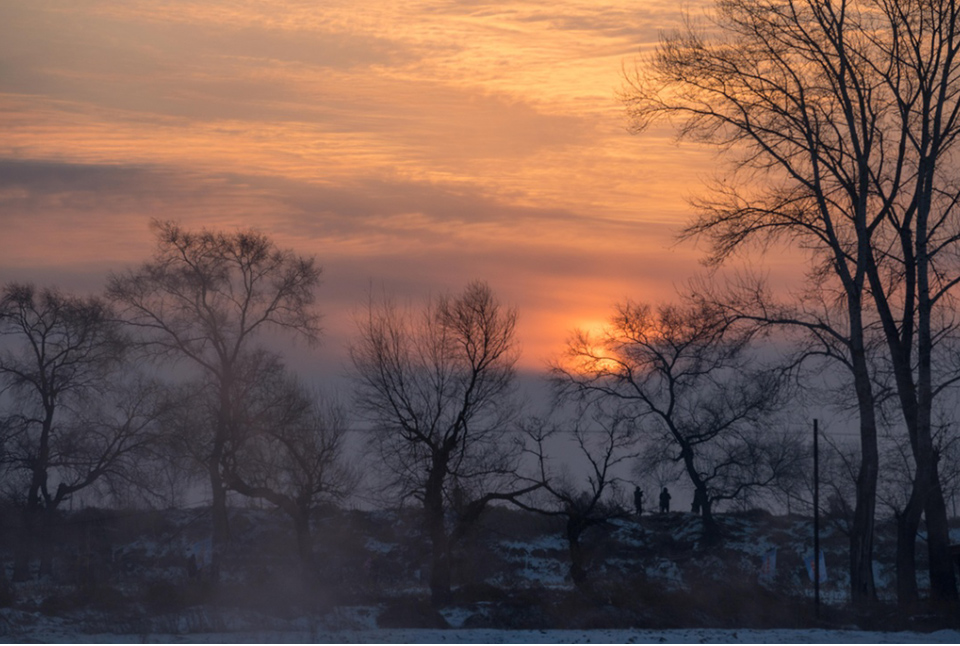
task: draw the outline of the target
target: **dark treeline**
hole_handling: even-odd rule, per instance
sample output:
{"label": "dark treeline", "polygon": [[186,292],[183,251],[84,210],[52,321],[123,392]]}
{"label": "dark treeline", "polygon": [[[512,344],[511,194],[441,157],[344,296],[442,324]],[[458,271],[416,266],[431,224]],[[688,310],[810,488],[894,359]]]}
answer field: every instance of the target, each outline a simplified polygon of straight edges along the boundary
{"label": "dark treeline", "polygon": [[[79,495],[87,504],[128,507],[177,507],[191,495],[210,502],[214,572],[231,541],[228,499],[266,502],[289,516],[302,562],[311,564],[314,510],[358,501],[391,508],[412,504],[422,509],[422,537],[430,549],[429,584],[435,606],[451,601],[455,554],[490,504],[507,504],[564,521],[573,584],[587,591],[592,583],[586,544],[591,528],[638,514],[625,495],[644,486],[651,511],[662,487],[685,481],[703,522],[702,549],[710,549],[724,541],[713,513],[721,508],[811,511],[810,435],[806,422],[793,422],[809,395],[832,390],[838,412],[848,408],[853,387],[810,367],[805,345],[781,334],[772,344],[766,329],[691,290],[672,304],[622,303],[602,331],[574,333],[550,369],[553,413],[532,409],[517,393],[517,309],[503,305],[483,281],[404,309],[386,296],[369,299],[350,348],[351,400],[341,403],[305,386],[269,346],[268,330],[316,342],[320,336],[317,294],[321,275],[315,260],[281,249],[260,232],[188,231],[171,222],[156,222],[156,254],[139,268],[110,276],[104,296],[82,297],[32,285],[7,284],[0,300],[3,495],[17,531],[13,580],[50,573],[62,505]],[[857,480],[850,468],[859,456],[841,441],[823,459],[832,515],[853,535]],[[891,430],[880,497],[897,518],[911,488],[910,452]],[[942,469],[943,489],[952,493],[958,483],[953,469]],[[947,457],[950,427],[945,417],[938,437]],[[351,433],[361,451],[347,450]]]}
{"label": "dark treeline", "polygon": [[731,0],[718,3],[707,21],[664,36],[656,50],[636,69],[623,96],[637,132],[664,118],[675,120],[682,135],[719,148],[731,163],[712,191],[695,203],[700,213],[684,234],[707,239],[715,265],[746,249],[789,243],[807,253],[809,280],[794,300],[777,299],[759,279],[743,279],[718,298],[716,291],[702,290],[701,297],[723,309],[727,318],[788,331],[798,337],[798,364],[826,361],[845,370],[852,385],[848,397],[855,405],[860,437],[851,540],[851,592],[856,603],[868,603],[877,597],[872,566],[876,516],[882,481],[880,436],[884,426],[897,426],[911,478],[906,499],[894,503],[898,527],[897,586],[901,603],[917,600],[916,555],[917,531],[923,518],[933,597],[955,602],[957,589],[941,470],[953,468],[945,459],[955,416],[953,386],[957,380],[955,287],[960,276],[956,253],[958,240],[956,143],[960,128],[960,5],[952,0]]}

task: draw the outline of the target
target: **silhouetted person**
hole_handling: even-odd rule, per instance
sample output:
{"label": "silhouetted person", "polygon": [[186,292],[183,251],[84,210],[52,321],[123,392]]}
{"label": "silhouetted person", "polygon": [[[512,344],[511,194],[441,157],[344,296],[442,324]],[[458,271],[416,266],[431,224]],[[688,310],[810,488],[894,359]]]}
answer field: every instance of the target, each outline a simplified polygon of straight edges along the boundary
{"label": "silhouetted person", "polygon": [[641,489],[637,485],[634,492],[634,502],[636,510],[636,515],[641,516],[643,512],[643,493]]}
{"label": "silhouetted person", "polygon": [[692,512],[699,515],[705,506],[705,496],[700,489],[696,489],[693,497],[692,508]]}
{"label": "silhouetted person", "polygon": [[670,502],[671,496],[666,486],[662,490],[659,497],[660,507],[660,513],[668,513],[670,510]]}

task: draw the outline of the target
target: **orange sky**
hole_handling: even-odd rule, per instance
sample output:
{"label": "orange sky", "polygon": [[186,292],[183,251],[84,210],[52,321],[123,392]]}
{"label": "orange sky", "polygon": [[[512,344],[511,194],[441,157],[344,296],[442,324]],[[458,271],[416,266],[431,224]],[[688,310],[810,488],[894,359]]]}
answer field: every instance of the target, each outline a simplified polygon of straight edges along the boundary
{"label": "orange sky", "polygon": [[0,6],[0,280],[28,280],[71,288],[98,289],[107,271],[144,260],[151,254],[150,217],[173,218],[189,226],[257,227],[298,252],[318,255],[326,274],[321,294],[328,338],[316,361],[338,362],[352,332],[352,316],[371,284],[409,298],[461,287],[472,278],[485,278],[505,301],[520,306],[524,366],[537,369],[559,351],[570,328],[601,322],[617,299],[668,299],[675,286],[698,271],[699,251],[689,244],[673,248],[673,235],[691,214],[685,200],[712,171],[713,156],[690,145],[676,146],[669,130],[631,137],[615,93],[622,85],[621,69],[655,41],[659,30],[678,25],[680,3],[657,0],[488,2],[464,0],[83,0],[5,0]]}

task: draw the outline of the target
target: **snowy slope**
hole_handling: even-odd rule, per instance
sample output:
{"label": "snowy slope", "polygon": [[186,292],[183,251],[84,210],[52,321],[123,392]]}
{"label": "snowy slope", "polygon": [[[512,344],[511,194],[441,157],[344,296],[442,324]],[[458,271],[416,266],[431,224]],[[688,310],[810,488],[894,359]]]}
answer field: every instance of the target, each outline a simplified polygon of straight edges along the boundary
{"label": "snowy slope", "polygon": [[[55,568],[58,574],[8,586],[14,598],[0,609],[0,642],[86,642],[585,643],[960,643],[960,632],[885,632],[767,629],[772,627],[818,625],[916,630],[955,625],[938,619],[875,616],[864,622],[845,611],[847,537],[829,522],[821,535],[830,579],[822,586],[826,624],[812,621],[812,587],[801,560],[813,548],[809,519],[753,513],[721,515],[723,545],[706,549],[700,545],[701,519],[685,512],[616,520],[584,536],[592,587],[587,592],[575,590],[568,575],[569,557],[561,526],[538,517],[501,509],[490,513],[457,557],[454,602],[437,613],[428,607],[426,579],[429,547],[421,538],[415,515],[403,516],[393,512],[346,512],[329,514],[315,524],[315,565],[307,572],[296,555],[286,518],[269,511],[234,510],[232,524],[237,538],[225,558],[219,586],[187,575],[187,557],[204,551],[209,540],[209,523],[202,511],[160,512],[147,516],[102,515],[91,530],[82,515],[60,542]],[[881,534],[877,568],[884,576],[892,569],[889,535]],[[778,550],[777,572],[767,580],[757,576],[765,553]],[[893,577],[883,576],[880,584],[889,595]],[[82,574],[91,572],[96,576],[82,587]]]}

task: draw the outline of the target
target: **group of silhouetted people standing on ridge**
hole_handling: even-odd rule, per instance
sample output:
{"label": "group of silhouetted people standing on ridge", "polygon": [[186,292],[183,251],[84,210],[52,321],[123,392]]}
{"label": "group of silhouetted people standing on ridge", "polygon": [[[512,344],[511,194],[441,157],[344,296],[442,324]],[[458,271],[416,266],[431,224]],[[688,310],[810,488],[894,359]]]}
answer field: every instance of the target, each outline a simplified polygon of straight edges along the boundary
{"label": "group of silhouetted people standing on ridge", "polygon": [[[668,513],[670,510],[670,505],[671,495],[667,487],[663,487],[659,497],[660,513]],[[634,503],[637,515],[640,516],[643,512],[643,492],[638,485],[634,491]]]}
{"label": "group of silhouetted people standing on ridge", "polygon": [[[704,512],[706,507],[705,494],[698,488],[694,494],[691,510],[694,514],[700,514]],[[659,510],[661,514],[670,512],[670,501],[672,497],[667,487],[663,487],[659,497]],[[634,492],[634,503],[637,516],[643,515],[643,503],[644,495],[639,486],[636,486]]]}

